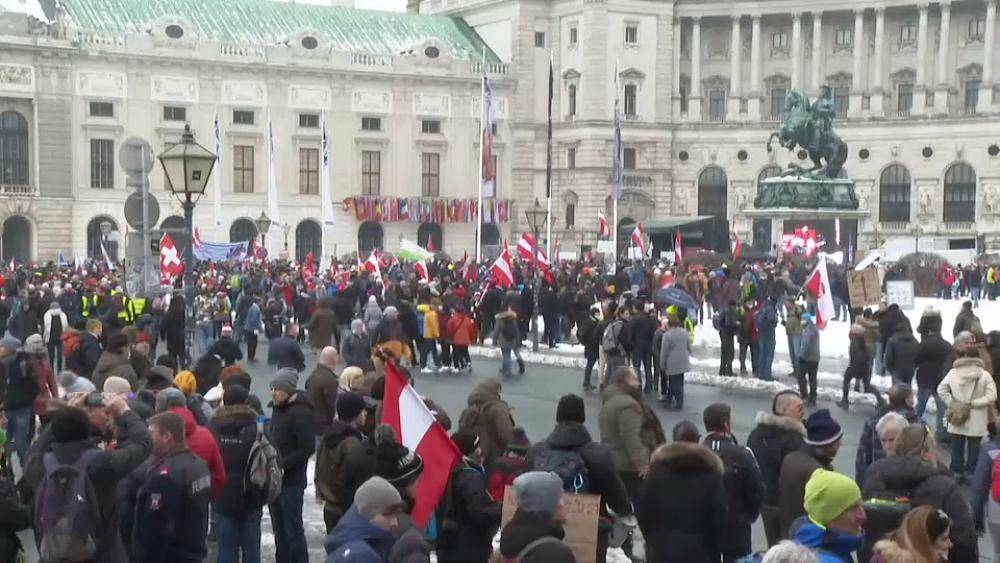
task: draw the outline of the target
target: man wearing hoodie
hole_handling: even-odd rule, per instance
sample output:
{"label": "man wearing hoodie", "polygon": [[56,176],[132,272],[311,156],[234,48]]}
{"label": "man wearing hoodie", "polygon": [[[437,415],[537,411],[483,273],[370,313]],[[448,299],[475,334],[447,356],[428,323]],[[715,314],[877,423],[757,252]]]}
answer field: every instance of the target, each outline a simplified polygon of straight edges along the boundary
{"label": "man wearing hoodie", "polygon": [[167,408],[166,412],[172,412],[180,416],[184,423],[186,445],[189,450],[204,461],[210,470],[211,480],[211,499],[217,498],[227,483],[227,474],[224,460],[221,454],[218,442],[210,430],[206,427],[197,425],[191,409],[185,406]]}
{"label": "man wearing hoodie", "polygon": [[926,310],[920,324],[925,328],[915,357],[917,388],[916,414],[920,419],[924,415],[928,401],[933,397],[936,405],[936,432],[939,437],[945,434],[944,415],[947,408],[937,390],[940,383],[945,376],[946,366],[950,366],[954,361],[955,349],[942,337],[940,312],[936,316],[937,323],[925,323],[924,319],[929,318]]}
{"label": "man wearing hoodie", "polygon": [[785,457],[803,447],[806,430],[802,422],[805,413],[804,404],[797,392],[786,390],[777,394],[774,399],[771,412],[758,412],[756,419],[757,425],[748,438],[747,443],[758,463],[765,485],[765,493],[761,513],[768,545],[773,547],[782,537],[779,516],[779,480],[781,468]]}
{"label": "man wearing hoodie", "polygon": [[438,508],[439,526],[436,552],[440,563],[463,563],[477,561],[488,561],[492,551],[492,539],[500,524],[502,499],[492,499],[488,493],[479,448],[479,440],[475,433],[467,430],[460,430],[451,436],[462,455],[462,460],[452,471],[443,502]]}
{"label": "man wearing hoodie", "polygon": [[570,548],[562,542],[565,535],[563,526],[567,519],[567,513],[562,480],[552,472],[530,471],[516,478],[513,485],[518,504],[518,508],[513,517],[502,529],[500,543],[500,553],[503,558],[515,560],[521,563],[575,563],[576,560]]}
{"label": "man wearing hoodie", "polygon": [[279,496],[269,507],[276,543],[276,562],[281,563],[308,563],[308,554],[302,516],[304,490],[306,486],[306,472],[308,461],[315,450],[315,422],[313,409],[304,392],[297,390],[298,375],[295,369],[283,368],[278,371],[271,383],[273,412],[270,425],[274,445],[280,457],[280,464],[283,470],[282,488]]}
{"label": "man wearing hoodie", "polygon": [[376,476],[369,479],[358,489],[351,507],[326,539],[325,546],[328,556],[325,563],[381,563],[387,560],[391,549],[396,540],[393,532],[399,527],[399,515],[403,513],[404,505],[400,493],[385,479]]}
{"label": "man wearing hoodie", "polygon": [[915,361],[919,346],[919,342],[915,338],[909,323],[897,325],[896,330],[888,340],[884,355],[884,365],[886,370],[891,376],[894,383],[902,383],[911,384],[916,367]]}
{"label": "man wearing hoodie", "polygon": [[314,483],[318,494],[323,503],[324,519],[328,533],[332,532],[353,501],[354,492],[358,485],[351,487],[348,481],[368,478],[374,471],[373,462],[367,471],[361,471],[350,461],[356,458],[364,447],[365,438],[361,430],[365,425],[367,414],[364,400],[361,395],[348,391],[339,393],[336,406],[336,416],[321,439],[315,467]]}
{"label": "man wearing hoodie", "polygon": [[488,465],[505,452],[508,444],[513,440],[514,423],[509,405],[501,397],[502,384],[495,379],[489,379],[478,385],[469,395],[466,409],[460,414],[459,429],[472,431],[479,437],[483,463]]}
{"label": "man wearing hoodie", "polygon": [[816,469],[805,485],[804,502],[806,515],[798,519],[793,525],[792,536],[796,542],[816,551],[820,563],[853,563],[854,555],[863,545],[866,518],[860,490],[855,482],[848,477],[830,470]]}

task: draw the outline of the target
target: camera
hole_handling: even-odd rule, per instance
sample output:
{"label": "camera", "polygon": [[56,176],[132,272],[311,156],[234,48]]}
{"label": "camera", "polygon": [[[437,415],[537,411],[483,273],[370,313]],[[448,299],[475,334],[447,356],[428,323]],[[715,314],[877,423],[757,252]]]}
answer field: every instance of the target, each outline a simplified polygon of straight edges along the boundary
{"label": "camera", "polygon": [[92,392],[87,395],[84,405],[89,408],[100,408],[104,406],[104,401],[103,394],[99,392]]}

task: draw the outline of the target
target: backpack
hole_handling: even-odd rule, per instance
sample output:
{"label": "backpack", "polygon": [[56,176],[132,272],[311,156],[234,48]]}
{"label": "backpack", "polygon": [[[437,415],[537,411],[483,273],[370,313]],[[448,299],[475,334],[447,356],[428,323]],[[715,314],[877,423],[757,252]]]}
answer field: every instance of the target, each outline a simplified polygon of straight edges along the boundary
{"label": "backpack", "polygon": [[41,560],[62,563],[90,561],[97,556],[99,538],[103,533],[99,499],[86,469],[101,451],[95,447],[86,451],[71,464],[62,464],[51,451],[43,455],[44,476],[35,499],[34,518],[34,530],[39,531],[38,550]]}
{"label": "backpack", "polygon": [[545,536],[535,540],[526,545],[514,558],[502,556],[500,559],[501,563],[518,563],[536,548],[543,544],[552,543],[562,543],[560,540],[552,536]]}
{"label": "backpack", "polygon": [[244,490],[261,505],[273,503],[279,496],[282,486],[282,472],[279,455],[271,440],[264,433],[262,424],[258,423],[257,436],[254,443],[251,447],[245,469],[243,482]]}
{"label": "backpack", "polygon": [[601,347],[606,354],[612,354],[617,355],[623,352],[619,339],[624,322],[620,320],[616,320],[607,326],[601,338]]}
{"label": "backpack", "polygon": [[475,405],[471,405],[462,411],[460,416],[458,430],[468,430],[474,432],[478,435],[478,431],[485,409],[485,405],[479,404]]}
{"label": "backpack", "polygon": [[81,342],[79,333],[69,333],[69,336],[63,340],[64,348],[63,352],[66,369],[79,373],[82,367],[81,348]]}
{"label": "backpack", "polygon": [[899,528],[904,518],[914,507],[910,501],[910,493],[896,495],[889,493],[888,497],[866,499],[863,504],[867,518],[864,535],[864,543],[862,548],[859,552],[859,561],[866,561],[870,560],[873,549],[876,543],[890,533]]}
{"label": "backpack", "polygon": [[551,472],[559,476],[563,481],[563,490],[571,493],[589,493],[589,476],[586,463],[581,454],[576,450],[553,448],[545,443],[536,453],[532,469],[536,471]]}
{"label": "backpack", "polygon": [[500,333],[503,338],[509,341],[516,341],[519,335],[518,332],[518,328],[515,320],[511,317],[504,317],[500,322]]}

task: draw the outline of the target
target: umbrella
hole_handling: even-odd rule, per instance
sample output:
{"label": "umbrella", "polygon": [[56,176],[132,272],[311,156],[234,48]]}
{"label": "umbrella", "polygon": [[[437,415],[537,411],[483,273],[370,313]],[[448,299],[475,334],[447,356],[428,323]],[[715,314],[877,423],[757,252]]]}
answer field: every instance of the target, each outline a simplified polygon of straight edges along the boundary
{"label": "umbrella", "polygon": [[698,306],[692,297],[684,290],[676,286],[668,286],[657,291],[657,298],[668,305],[674,305],[680,308],[685,308],[689,310],[697,310]]}

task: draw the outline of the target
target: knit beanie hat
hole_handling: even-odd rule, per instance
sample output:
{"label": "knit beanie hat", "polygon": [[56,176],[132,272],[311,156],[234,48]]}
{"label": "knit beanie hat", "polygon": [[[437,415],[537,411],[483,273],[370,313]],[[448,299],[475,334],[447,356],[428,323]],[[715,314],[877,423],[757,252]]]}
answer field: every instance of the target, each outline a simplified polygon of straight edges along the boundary
{"label": "knit beanie hat", "polygon": [[29,336],[25,339],[24,350],[30,354],[40,354],[45,353],[46,349],[42,336],[36,333]]}
{"label": "knit beanie hat", "polygon": [[185,370],[177,374],[174,379],[174,384],[186,395],[190,395],[196,392],[197,388],[197,380],[194,374],[190,371]]}
{"label": "knit beanie hat", "polygon": [[839,423],[833,419],[828,409],[820,409],[808,417],[805,424],[807,432],[805,443],[810,446],[824,446],[832,444],[841,439],[843,432]]}
{"label": "knit beanie hat", "polygon": [[451,435],[452,440],[456,445],[464,457],[472,454],[479,445],[479,437],[473,432],[469,430],[460,430]]}
{"label": "knit beanie hat", "polygon": [[373,476],[362,484],[355,493],[354,505],[360,514],[366,519],[370,521],[379,515],[403,507],[403,503],[400,493],[393,485],[381,477]]}
{"label": "knit beanie hat", "polygon": [[20,348],[21,344],[19,340],[15,338],[11,337],[4,337],[0,342],[0,347],[7,349],[10,352],[16,352]]}
{"label": "knit beanie hat", "polygon": [[388,320],[392,321],[398,319],[398,309],[394,306],[389,305],[385,308],[383,312],[383,316]]}
{"label": "knit beanie hat", "polygon": [[519,476],[512,482],[518,502],[518,509],[527,512],[537,512],[547,514],[553,514],[557,508],[559,502],[563,495],[563,484],[562,479],[552,472],[530,471]]}
{"label": "knit beanie hat", "polygon": [[222,398],[223,405],[228,406],[246,404],[249,397],[249,393],[247,389],[240,385],[230,385],[224,387]]}
{"label": "knit beanie hat", "polygon": [[90,380],[79,376],[74,371],[66,370],[59,374],[59,386],[62,387],[66,394],[82,392],[91,392],[97,390]]}
{"label": "knit beanie hat", "polygon": [[131,385],[128,380],[117,376],[110,376],[105,380],[103,388],[103,393],[122,394],[127,394],[131,392]]}
{"label": "knit beanie hat", "polygon": [[383,439],[376,436],[377,447],[375,452],[376,462],[375,474],[382,477],[397,487],[405,487],[413,483],[419,476],[423,469],[423,461],[421,457],[395,441],[388,436]]}
{"label": "knit beanie hat", "polygon": [[556,419],[557,423],[570,422],[584,423],[586,419],[584,400],[580,396],[573,394],[569,394],[561,397],[557,406]]}
{"label": "knit beanie hat", "polygon": [[297,387],[299,377],[297,371],[292,368],[283,368],[279,370],[270,384],[271,389],[283,390],[290,395],[294,393]]}
{"label": "knit beanie hat", "polygon": [[530,449],[531,443],[523,427],[516,427],[513,431],[513,439],[507,444],[507,450],[516,453],[523,455]]}
{"label": "knit beanie hat", "polygon": [[804,507],[809,518],[818,525],[825,527],[861,500],[861,491],[854,480],[839,473],[820,468],[814,471],[806,485],[804,497]]}
{"label": "knit beanie hat", "polygon": [[187,402],[186,398],[183,392],[176,388],[171,387],[156,393],[155,408],[156,413],[164,412],[170,408],[181,406],[186,406]]}
{"label": "knit beanie hat", "polygon": [[338,419],[344,422],[350,422],[356,418],[365,408],[365,402],[363,397],[359,394],[347,391],[339,393],[336,403],[336,414]]}

